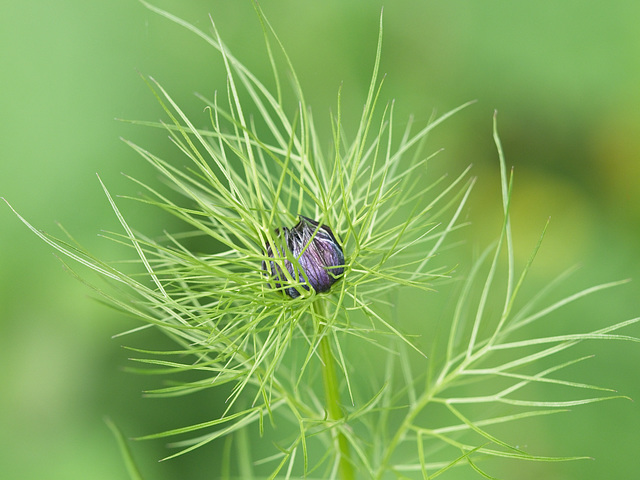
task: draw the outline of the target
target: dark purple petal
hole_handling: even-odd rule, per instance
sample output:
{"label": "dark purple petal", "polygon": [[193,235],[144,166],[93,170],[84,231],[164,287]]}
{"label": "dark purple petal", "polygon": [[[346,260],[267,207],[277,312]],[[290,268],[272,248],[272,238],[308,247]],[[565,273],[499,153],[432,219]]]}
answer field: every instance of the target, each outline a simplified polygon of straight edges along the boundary
{"label": "dark purple petal", "polygon": [[[283,237],[284,243],[292,256],[298,260],[299,268],[288,259],[284,261],[285,267],[292,278],[301,283],[303,288],[307,290],[311,287],[317,292],[327,292],[344,272],[344,254],[342,248],[329,227],[325,225],[319,226],[318,222],[307,217],[301,216],[299,222],[291,229],[283,228],[275,231],[279,238]],[[273,279],[275,288],[281,288],[287,284],[286,275],[276,263],[263,261],[262,268]],[[298,290],[294,287],[289,287],[284,290],[290,297],[295,298],[299,296]],[[271,246],[266,244],[266,255],[273,258],[274,254]],[[280,252],[276,249],[278,256],[286,257],[285,252]]]}

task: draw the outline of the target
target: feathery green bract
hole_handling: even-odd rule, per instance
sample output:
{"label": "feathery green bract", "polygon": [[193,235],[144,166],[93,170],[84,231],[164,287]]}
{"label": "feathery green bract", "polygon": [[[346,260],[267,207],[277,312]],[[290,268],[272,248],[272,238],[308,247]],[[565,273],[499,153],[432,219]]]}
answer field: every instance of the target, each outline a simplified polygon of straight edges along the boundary
{"label": "feathery green bract", "polygon": [[[493,478],[475,463],[481,458],[498,457],[537,461],[561,461],[582,459],[588,457],[550,457],[530,453],[491,434],[490,427],[566,411],[568,407],[623,397],[606,388],[554,378],[552,374],[591,357],[580,357],[567,361],[557,360],[550,368],[546,361],[585,340],[622,340],[640,342],[639,338],[611,333],[639,322],[640,318],[631,319],[595,331],[512,341],[511,337],[516,330],[552,314],[564,306],[585,296],[626,282],[614,282],[586,289],[546,307],[538,306],[542,295],[529,301],[518,311],[512,311],[515,300],[541,242],[542,236],[519,278],[515,276],[513,244],[511,238],[509,211],[512,181],[508,176],[494,116],[494,133],[500,164],[504,214],[502,233],[495,247],[485,250],[471,270],[453,311],[449,337],[443,358],[430,358],[431,363],[437,365],[428,376],[413,374],[404,353],[400,358],[404,375],[388,381],[392,387],[396,383],[396,397],[382,396],[383,400],[368,422],[372,431],[378,432],[377,447],[379,461],[372,473],[373,478],[383,478],[387,472],[418,473],[415,478],[433,479],[455,466],[467,465],[482,477]],[[565,391],[554,390],[562,399],[541,400],[525,388],[538,384],[566,387]],[[388,425],[388,409],[402,405],[402,417],[397,428]],[[431,427],[420,420],[431,412],[436,412],[443,427]],[[506,269],[506,285],[497,285],[494,281],[500,268]],[[498,405],[508,406],[510,414],[494,416]],[[483,282],[478,276],[490,258],[487,275]],[[495,313],[487,314],[487,305],[491,302]],[[494,309],[497,303],[503,303],[502,311]],[[500,260],[506,251],[506,267]],[[477,298],[471,294],[476,290],[481,290]],[[376,424],[383,423],[386,428],[380,429]],[[396,361],[391,354],[388,362]],[[567,388],[571,398],[566,400]]]}
{"label": "feathery green bract", "polygon": [[142,477],[134,460],[126,440],[123,434],[111,419],[105,416],[105,422],[112,432],[118,443],[122,456],[125,460],[127,471],[131,480],[142,480]]}
{"label": "feathery green bract", "polygon": [[[616,397],[584,396],[583,391],[609,391],[596,386],[553,378],[552,374],[587,357],[549,365],[542,361],[587,339],[638,340],[614,332],[639,320],[635,319],[593,332],[512,341],[513,332],[588,294],[616,284],[595,287],[543,308],[536,299],[515,312],[513,304],[536,252],[516,279],[509,215],[511,185],[494,121],[494,134],[499,153],[504,215],[502,232],[495,248],[486,250],[468,276],[452,316],[450,336],[440,358],[427,359],[412,339],[421,332],[402,332],[384,312],[395,307],[388,292],[398,287],[428,293],[433,282],[449,274],[443,267],[431,264],[450,233],[460,228],[459,219],[474,183],[466,170],[450,181],[425,175],[433,155],[423,153],[425,140],[430,131],[468,104],[452,110],[413,133],[411,121],[403,132],[394,132],[394,103],[381,107],[379,71],[382,40],[382,21],[368,94],[354,138],[345,138],[340,106],[331,121],[332,142],[319,137],[295,72],[271,25],[255,3],[275,76],[275,95],[229,52],[212,22],[212,36],[162,10],[143,2],[152,10],[195,33],[220,53],[227,71],[227,90],[207,100],[205,114],[196,119],[187,115],[155,79],[144,78],[166,115],[166,122],[132,122],[164,129],[176,148],[176,159],[163,159],[132,142],[125,142],[160,173],[182,200],[135,179],[146,193],[135,201],[161,209],[183,221],[186,230],[155,239],[133,231],[106,187],[102,186],[124,232],[104,235],[132,248],[140,273],[129,274],[92,256],[75,243],[44,234],[19,217],[36,234],[55,249],[108,279],[112,289],[86,283],[113,306],[143,323],[125,335],[147,327],[157,327],[177,344],[171,352],[134,349],[133,371],[150,374],[197,373],[199,379],[172,383],[145,393],[153,397],[180,396],[215,387],[225,392],[224,414],[207,421],[141,437],[146,440],[173,437],[176,457],[226,436],[225,452],[235,448],[242,459],[250,458],[246,431],[267,437],[275,444],[273,455],[255,459],[240,472],[246,477],[255,469],[272,478],[354,478],[357,470],[364,477],[381,479],[392,473],[431,480],[462,464],[490,479],[477,463],[488,456],[544,461],[569,460],[529,454],[489,432],[494,426],[564,411],[567,407]],[[284,269],[284,261],[298,262],[286,253],[274,259],[301,296],[294,299],[271,287],[260,264],[269,259],[264,246],[275,245],[278,252],[287,252],[275,229],[294,226],[301,214],[331,227],[345,248],[345,273],[326,295],[308,291]],[[371,394],[356,390],[353,352],[344,347],[360,343],[375,349],[387,380],[376,386],[376,372],[356,372],[359,378],[371,377]],[[538,400],[519,393],[535,383],[576,390],[571,400]],[[299,106],[293,111],[285,110],[275,51],[281,54]],[[216,254],[191,251],[188,241],[198,235],[222,246]],[[448,426],[430,426],[423,417],[433,408],[450,418]],[[479,405],[510,405],[508,413],[483,415]],[[506,251],[506,287],[494,285]],[[486,307],[498,295],[503,295],[497,319]],[[228,462],[222,466],[227,477],[236,466]],[[489,261],[485,281],[479,275]]]}

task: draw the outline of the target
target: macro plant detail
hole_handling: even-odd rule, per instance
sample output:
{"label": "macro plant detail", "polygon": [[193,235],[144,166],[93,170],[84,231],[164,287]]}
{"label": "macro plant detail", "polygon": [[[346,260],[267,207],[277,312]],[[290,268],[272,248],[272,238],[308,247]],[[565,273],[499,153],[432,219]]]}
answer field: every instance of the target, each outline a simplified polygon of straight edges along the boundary
{"label": "macro plant detail", "polygon": [[[475,181],[467,169],[452,177],[430,177],[437,152],[427,152],[428,133],[470,104],[449,111],[417,129],[411,120],[398,132],[392,103],[380,106],[381,86],[382,17],[368,93],[355,134],[348,136],[342,121],[340,90],[329,142],[320,136],[300,83],[282,44],[256,2],[256,12],[264,31],[267,59],[273,68],[275,88],[269,89],[226,48],[212,19],[211,35],[154,6],[147,7],[189,30],[219,52],[227,75],[226,91],[210,98],[200,95],[206,111],[199,117],[185,113],[155,78],[144,78],[163,110],[167,121],[133,123],[166,131],[178,159],[167,160],[130,141],[125,142],[165,178],[171,194],[132,178],[145,194],[128,199],[180,220],[182,229],[154,238],[134,231],[106,186],[99,181],[124,233],[105,233],[105,237],[131,248],[136,260],[131,272],[99,260],[69,238],[59,239],[40,231],[18,216],[35,234],[58,251],[107,280],[104,285],[66,267],[115,308],[137,319],[142,325],[122,334],[132,336],[149,327],[163,332],[177,347],[163,352],[131,347],[138,372],[148,374],[190,374],[188,381],[170,381],[146,394],[152,397],[180,397],[216,388],[222,412],[214,417],[209,405],[202,405],[203,422],[140,437],[145,440],[172,438],[170,459],[214,443],[223,453],[220,476],[247,478],[443,478],[464,467],[485,478],[493,478],[480,464],[487,459],[558,461],[584,458],[536,455],[493,433],[495,428],[565,411],[569,407],[620,397],[606,388],[554,377],[556,372],[589,359],[562,357],[573,347],[586,340],[639,340],[616,332],[640,321],[637,317],[590,332],[528,337],[522,331],[555,315],[567,304],[625,282],[597,285],[546,305],[540,303],[554,285],[522,304],[518,295],[540,244],[517,276],[509,213],[512,184],[494,121],[493,130],[499,161],[504,221],[496,243],[482,253],[462,282],[442,340],[434,332],[414,330],[416,323],[399,318],[398,296],[407,291],[416,296],[433,295],[434,285],[449,283],[458,272],[438,261],[451,236],[460,235],[463,215]],[[298,106],[290,111],[284,106],[280,67],[284,63]],[[561,400],[528,396],[531,385],[562,389]],[[203,239],[218,247],[214,253],[201,253],[191,246]],[[426,349],[435,338],[440,348]],[[127,443],[112,425],[123,447]],[[256,455],[256,444],[267,445]],[[187,169],[175,166],[187,160]]]}
{"label": "macro plant detail", "polygon": [[[280,288],[287,282],[287,276],[300,283],[302,288],[308,291],[312,288],[317,292],[327,292],[344,271],[344,253],[338,241],[329,227],[306,217],[301,216],[299,222],[291,229],[284,227],[275,231],[278,237],[282,236],[284,241],[281,247],[273,247],[268,243],[266,247],[267,257],[274,258],[274,250],[281,256],[292,255],[285,260],[286,274],[272,261],[263,261],[262,267],[275,281],[275,288]],[[301,295],[295,286],[283,288],[287,295],[294,298]]]}

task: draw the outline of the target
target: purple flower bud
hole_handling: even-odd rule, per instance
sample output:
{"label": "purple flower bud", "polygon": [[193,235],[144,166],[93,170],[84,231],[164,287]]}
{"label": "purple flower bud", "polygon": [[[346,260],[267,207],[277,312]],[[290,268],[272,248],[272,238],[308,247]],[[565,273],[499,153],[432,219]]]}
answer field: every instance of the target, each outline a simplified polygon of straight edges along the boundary
{"label": "purple flower bud", "polygon": [[[279,256],[285,257],[284,265],[293,280],[300,282],[302,287],[308,291],[310,286],[317,292],[326,292],[344,271],[344,254],[342,248],[328,225],[319,226],[318,222],[300,215],[298,224],[291,229],[286,228],[276,229],[276,233],[282,240],[282,247],[276,247],[275,249]],[[275,288],[281,288],[287,284],[287,278],[279,265],[272,261],[268,262],[262,261],[262,268],[274,281]],[[300,295],[295,286],[283,289],[290,297],[295,298]],[[274,258],[273,250],[270,244],[266,244],[267,256]],[[292,263],[287,256],[297,258],[299,265]],[[286,253],[278,250],[284,246],[290,252]]]}

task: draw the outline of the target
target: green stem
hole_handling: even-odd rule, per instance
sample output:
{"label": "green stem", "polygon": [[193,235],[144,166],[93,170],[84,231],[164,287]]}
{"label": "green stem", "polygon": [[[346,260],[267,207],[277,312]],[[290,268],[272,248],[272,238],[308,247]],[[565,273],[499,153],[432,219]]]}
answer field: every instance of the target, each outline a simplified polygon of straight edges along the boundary
{"label": "green stem", "polygon": [[[322,369],[326,406],[328,413],[329,419],[338,423],[344,419],[344,413],[341,407],[338,377],[337,378],[335,360],[331,350],[331,346],[327,327],[325,327],[319,346],[319,353],[323,364]],[[339,451],[339,478],[342,480],[355,480],[355,475],[351,460],[348,439],[338,428],[334,430],[335,438]],[[316,300],[314,307],[315,312],[318,316],[326,318],[324,314],[324,306],[321,300]]]}

